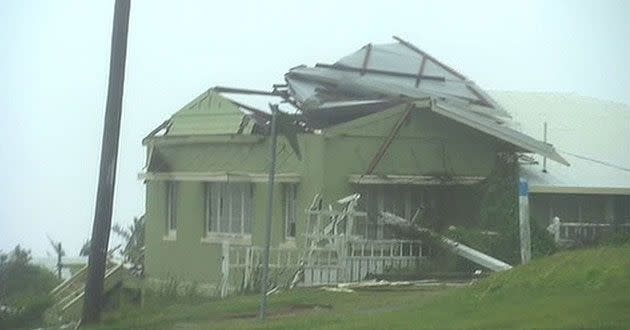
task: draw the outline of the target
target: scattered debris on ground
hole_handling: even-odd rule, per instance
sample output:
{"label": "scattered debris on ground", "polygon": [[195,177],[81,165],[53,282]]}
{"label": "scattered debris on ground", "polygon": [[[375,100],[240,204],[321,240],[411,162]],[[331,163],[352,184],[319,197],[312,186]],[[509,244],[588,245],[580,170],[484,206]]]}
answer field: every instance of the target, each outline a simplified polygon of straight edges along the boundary
{"label": "scattered debris on ground", "polygon": [[352,293],[358,290],[364,289],[385,288],[408,287],[420,288],[441,287],[460,287],[467,286],[474,282],[474,280],[458,281],[442,281],[435,279],[426,279],[428,280],[405,281],[372,280],[360,282],[340,283],[335,286],[325,286],[320,289],[330,292]]}

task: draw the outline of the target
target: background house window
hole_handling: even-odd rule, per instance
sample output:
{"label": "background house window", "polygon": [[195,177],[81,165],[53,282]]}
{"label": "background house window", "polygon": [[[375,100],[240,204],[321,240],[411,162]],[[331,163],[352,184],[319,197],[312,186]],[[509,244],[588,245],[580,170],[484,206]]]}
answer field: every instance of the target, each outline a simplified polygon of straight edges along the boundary
{"label": "background house window", "polygon": [[219,233],[240,235],[247,234],[251,234],[252,214],[252,185],[248,183],[232,183],[215,182],[206,184],[206,221],[206,233]]}
{"label": "background house window", "polygon": [[166,213],[166,224],[167,234],[170,236],[176,233],[177,227],[177,201],[178,185],[176,181],[168,181],[166,187],[166,204],[167,208]]}
{"label": "background house window", "polygon": [[295,238],[296,234],[297,210],[297,184],[285,184],[283,191],[284,212],[285,234],[285,238],[290,239]]}

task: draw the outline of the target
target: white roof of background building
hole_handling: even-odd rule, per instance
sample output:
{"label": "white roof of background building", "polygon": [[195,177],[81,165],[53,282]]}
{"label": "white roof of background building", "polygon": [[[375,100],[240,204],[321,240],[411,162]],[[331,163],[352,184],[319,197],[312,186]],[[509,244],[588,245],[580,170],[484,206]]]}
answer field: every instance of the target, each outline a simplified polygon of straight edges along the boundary
{"label": "white roof of background building", "polygon": [[546,121],[548,126],[547,140],[572,166],[567,167],[552,161],[547,161],[547,174],[542,171],[542,157],[532,154],[538,165],[524,165],[524,175],[528,180],[531,192],[550,193],[626,194],[630,194],[630,105],[566,93],[511,92],[497,91],[488,93],[512,115],[514,128],[535,138],[543,140],[543,126]]}

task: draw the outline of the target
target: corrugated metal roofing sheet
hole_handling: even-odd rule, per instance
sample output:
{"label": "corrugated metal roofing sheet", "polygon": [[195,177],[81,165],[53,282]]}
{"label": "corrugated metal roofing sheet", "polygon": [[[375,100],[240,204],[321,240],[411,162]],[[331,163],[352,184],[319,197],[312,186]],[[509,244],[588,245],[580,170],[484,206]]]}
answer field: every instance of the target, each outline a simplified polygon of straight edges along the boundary
{"label": "corrugated metal roofing sheet", "polygon": [[342,58],[332,65],[318,64],[314,67],[299,66],[291,69],[285,76],[291,94],[304,111],[315,110],[329,102],[381,98],[397,98],[401,97],[416,98],[432,97],[458,104],[475,105],[469,109],[489,116],[510,117],[507,112],[472,81],[416,47],[398,38],[398,43],[373,45],[369,44],[355,52]]}
{"label": "corrugated metal roofing sheet", "polygon": [[564,165],[570,164],[550,145],[509,127],[507,121],[510,117],[500,104],[495,101],[472,81],[413,45],[399,38],[394,37],[399,43],[376,45],[369,44],[355,52],[342,58],[332,65],[318,64],[314,67],[300,66],[292,68],[285,76],[287,83],[288,93],[307,118],[313,118],[332,111],[340,116],[345,113],[360,113],[364,110],[364,116],[372,112],[367,112],[366,105],[377,106],[382,110],[390,106],[385,101],[411,102],[420,99],[430,99],[434,101],[433,111],[443,116],[500,139],[522,151],[536,153],[543,155]]}

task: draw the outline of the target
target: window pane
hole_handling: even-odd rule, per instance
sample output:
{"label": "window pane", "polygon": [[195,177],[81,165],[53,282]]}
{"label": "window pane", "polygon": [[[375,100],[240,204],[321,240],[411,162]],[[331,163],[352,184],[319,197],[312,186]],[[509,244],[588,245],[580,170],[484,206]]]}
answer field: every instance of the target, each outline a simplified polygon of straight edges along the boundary
{"label": "window pane", "polygon": [[293,185],[292,190],[292,201],[291,220],[291,224],[290,233],[292,237],[296,237],[297,209],[297,185]]}
{"label": "window pane", "polygon": [[388,187],[383,190],[383,210],[401,217],[406,217],[405,208],[406,196],[404,187]]}
{"label": "window pane", "polygon": [[[365,211],[367,212],[369,219],[376,219],[378,218],[380,214],[379,205],[378,190],[373,188],[368,191],[364,198],[365,198],[366,202],[366,207]],[[361,233],[367,233],[367,230],[365,230],[365,231]]]}
{"label": "window pane", "polygon": [[210,232],[216,232],[218,228],[218,223],[219,197],[219,186],[214,183],[208,183],[206,189],[207,193],[206,198],[206,220],[207,225],[206,230]]}
{"label": "window pane", "polygon": [[168,214],[169,230],[177,230],[177,219],[176,215],[177,211],[176,209],[177,201],[177,182],[169,182],[167,188],[168,202],[167,200],[168,206]]}
{"label": "window pane", "polygon": [[297,204],[296,206],[297,185],[293,184],[284,186],[284,208],[285,230],[285,237],[295,237],[296,231],[296,226]]}
{"label": "window pane", "polygon": [[417,189],[411,192],[410,205],[410,218],[412,218],[420,208],[417,220],[425,219],[428,212],[427,208],[424,201],[425,200],[424,195],[424,191]]}
{"label": "window pane", "polygon": [[167,233],[170,229],[170,224],[171,204],[170,199],[171,201],[171,189],[170,187],[171,183],[169,182],[165,182],[164,188],[165,188],[164,200],[165,210],[165,214],[164,229]]}
{"label": "window pane", "polygon": [[244,196],[244,233],[249,234],[251,233],[251,229],[253,220],[253,216],[252,212],[253,208],[253,203],[252,199],[253,195],[253,184],[246,184],[244,187],[243,198]]}
{"label": "window pane", "polygon": [[557,216],[564,222],[579,222],[579,205],[573,196],[557,196],[552,199],[553,217]]}
{"label": "window pane", "polygon": [[206,216],[207,230],[211,232],[231,233],[236,234],[251,233],[252,209],[252,185],[245,183],[208,183],[206,197]]}
{"label": "window pane", "polygon": [[374,221],[370,221],[367,229],[368,230],[366,239],[367,238],[370,239],[377,239],[377,231],[378,227],[376,222]]}
{"label": "window pane", "polygon": [[227,189],[227,183],[219,183],[220,188],[219,197],[218,203],[219,201],[219,223],[218,227],[220,232],[229,233],[229,195]]}
{"label": "window pane", "polygon": [[285,185],[283,191],[283,198],[284,206],[283,211],[284,219],[285,233],[285,237],[291,236],[289,235],[290,211],[291,206],[290,197],[290,185]]}
{"label": "window pane", "polygon": [[576,198],[580,206],[581,210],[581,216],[582,222],[593,222],[591,223],[605,222],[606,196],[588,195],[584,196],[579,196]]}
{"label": "window pane", "polygon": [[230,201],[231,213],[230,217],[231,225],[231,233],[241,234],[241,228],[242,202],[243,188],[243,184],[234,184],[230,186]]}

